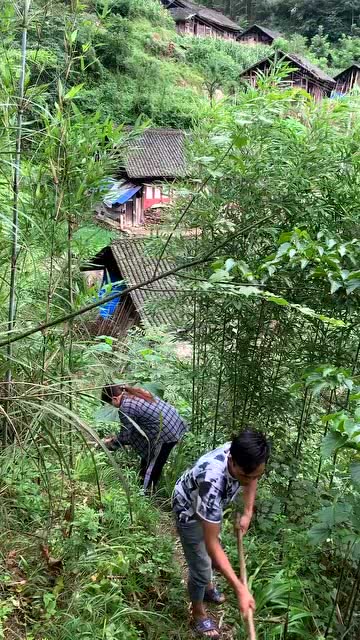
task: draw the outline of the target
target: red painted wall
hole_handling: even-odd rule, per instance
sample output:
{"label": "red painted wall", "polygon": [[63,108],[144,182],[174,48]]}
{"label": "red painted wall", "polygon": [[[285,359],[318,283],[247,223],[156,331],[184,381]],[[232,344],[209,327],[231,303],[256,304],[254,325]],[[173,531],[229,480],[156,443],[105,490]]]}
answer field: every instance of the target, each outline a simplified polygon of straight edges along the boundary
{"label": "red painted wall", "polygon": [[163,196],[159,198],[144,198],[144,210],[146,210],[152,206],[157,204],[168,203],[172,200],[167,196]]}

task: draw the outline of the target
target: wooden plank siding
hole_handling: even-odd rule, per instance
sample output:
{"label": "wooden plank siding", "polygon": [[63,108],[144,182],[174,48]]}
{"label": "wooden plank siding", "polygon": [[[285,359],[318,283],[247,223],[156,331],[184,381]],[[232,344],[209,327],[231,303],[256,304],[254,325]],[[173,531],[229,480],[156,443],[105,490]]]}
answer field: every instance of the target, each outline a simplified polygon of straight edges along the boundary
{"label": "wooden plank siding", "polygon": [[231,31],[227,31],[226,29],[217,28],[200,20],[199,18],[195,17],[188,20],[179,22],[176,23],[176,27],[179,34],[196,36],[199,37],[208,37],[232,40],[236,40],[237,34]]}
{"label": "wooden plank siding", "polygon": [[245,71],[240,75],[240,79],[248,82],[254,87],[258,86],[259,74],[269,74],[274,67],[274,63],[286,63],[292,71],[280,82],[282,87],[296,87],[305,90],[317,101],[330,96],[336,85],[335,80],[304,58],[290,54],[286,54],[280,51],[260,61]]}
{"label": "wooden plank siding", "polygon": [[360,87],[360,65],[354,64],[348,68],[338,74],[335,78],[336,83],[336,87],[335,91],[339,94],[344,95],[350,92],[356,87]]}

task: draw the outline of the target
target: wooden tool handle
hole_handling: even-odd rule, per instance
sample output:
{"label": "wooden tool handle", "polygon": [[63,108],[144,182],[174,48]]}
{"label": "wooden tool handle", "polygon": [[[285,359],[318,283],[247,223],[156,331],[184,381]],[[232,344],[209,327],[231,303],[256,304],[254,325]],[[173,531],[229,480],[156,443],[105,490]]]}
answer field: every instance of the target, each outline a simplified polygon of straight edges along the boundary
{"label": "wooden tool handle", "polygon": [[[245,557],[243,545],[243,536],[242,532],[240,528],[237,529],[238,541],[238,547],[240,566],[240,578],[243,583],[247,588],[247,574],[245,561]],[[248,617],[246,621],[248,629],[249,640],[256,640],[256,634],[253,616],[253,610],[249,609]]]}

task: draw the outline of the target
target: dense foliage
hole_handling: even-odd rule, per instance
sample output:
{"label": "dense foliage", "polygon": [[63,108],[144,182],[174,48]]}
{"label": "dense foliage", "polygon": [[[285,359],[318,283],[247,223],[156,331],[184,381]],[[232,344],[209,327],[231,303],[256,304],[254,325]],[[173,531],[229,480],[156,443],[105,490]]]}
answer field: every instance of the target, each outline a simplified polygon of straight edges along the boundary
{"label": "dense foliage", "polygon": [[[88,3],[36,2],[23,20],[24,3],[5,3],[1,24],[0,93],[2,171],[0,175],[0,321],[1,414],[0,495],[0,637],[54,640],[93,638],[97,640],[186,639],[190,637],[181,566],[168,508],[175,479],[196,457],[250,422],[273,438],[273,452],[268,474],[261,484],[255,519],[246,541],[251,588],[256,598],[258,635],[269,640],[357,640],[359,635],[360,535],[359,235],[359,98],[314,102],[302,91],[281,89],[264,79],[257,90],[242,91],[236,81],[238,72],[262,52],[233,43],[177,37],[171,19],[156,0],[119,0]],[[139,126],[138,118],[162,125],[192,127],[188,158],[192,170],[160,231],[149,239],[147,251],[159,257],[161,251],[184,268],[178,275],[177,315],[182,339],[192,346],[192,358],[177,353],[179,335],[164,329],[133,330],[126,339],[104,336],[94,339],[88,331],[96,310],[64,320],[69,312],[77,312],[97,296],[80,275],[81,264],[110,242],[112,234],[93,223],[92,211],[103,190],[104,179],[119,166],[123,144],[133,134],[122,123]],[[93,442],[114,429],[114,415],[99,408],[99,388],[109,378],[148,385],[177,406],[192,428],[179,449],[175,449],[157,496],[144,498],[139,491],[135,461],[129,453],[113,455],[94,448]],[[246,637],[232,593],[227,589],[226,634],[240,640]],[[225,520],[223,540],[235,567],[238,561],[230,516]],[[312,55],[329,60],[325,34],[311,42]],[[33,333],[11,344],[8,339],[33,327]],[[309,44],[297,36],[287,41],[303,48]],[[189,268],[194,257],[204,262]],[[53,319],[52,327],[36,326]]]}
{"label": "dense foliage", "polygon": [[236,19],[240,19],[240,23],[244,24],[245,19],[248,24],[255,22],[261,23],[263,22],[287,33],[297,32],[308,37],[313,37],[321,26],[329,36],[331,40],[338,40],[342,35],[357,35],[360,27],[360,5],[358,0],[302,0],[298,1],[292,0],[203,0],[202,4],[222,11]]}

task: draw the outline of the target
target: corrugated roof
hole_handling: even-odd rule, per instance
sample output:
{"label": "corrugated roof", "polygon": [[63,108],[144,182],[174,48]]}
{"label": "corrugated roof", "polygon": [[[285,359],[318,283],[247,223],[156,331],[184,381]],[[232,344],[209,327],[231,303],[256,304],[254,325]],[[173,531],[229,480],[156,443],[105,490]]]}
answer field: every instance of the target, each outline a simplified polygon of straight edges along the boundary
{"label": "corrugated roof", "polygon": [[[175,300],[177,284],[174,276],[170,276],[147,286],[143,289],[138,289],[130,293],[133,303],[142,321],[155,326],[162,324],[176,326],[176,316],[171,308],[164,308],[164,301]],[[111,249],[122,276],[129,286],[141,283],[153,277],[158,261],[155,257],[148,256],[146,242],[142,237],[124,240],[118,240],[112,243]],[[165,259],[161,259],[158,268],[157,273],[168,271],[175,266]],[[150,304],[155,306],[157,302],[159,306],[156,311],[150,310],[146,307]]]}
{"label": "corrugated roof", "polygon": [[208,22],[216,26],[225,27],[233,31],[237,31],[241,32],[240,26],[235,22],[226,16],[222,13],[213,9],[210,9],[199,4],[194,3],[189,0],[178,0],[177,3],[178,5],[192,10],[198,17],[203,19]]}
{"label": "corrugated roof", "polygon": [[291,65],[292,61],[295,65],[304,69],[316,79],[332,84],[335,84],[335,80],[332,78],[321,69],[302,56],[295,54],[290,54],[279,50],[264,58],[247,69],[240,74],[240,77],[246,75],[250,71],[254,70],[260,66],[265,62],[269,60],[272,60],[276,57],[281,61],[289,62]]}
{"label": "corrugated roof", "polygon": [[128,144],[128,149],[125,160],[125,167],[127,175],[130,179],[161,178],[173,178],[184,177],[186,172],[185,145],[185,133],[179,130],[160,128],[158,129],[147,129],[138,137],[132,140]]}
{"label": "corrugated roof", "polygon": [[273,30],[270,29],[257,24],[254,24],[248,28],[240,35],[240,39],[250,33],[254,30],[256,30],[262,32],[274,40],[280,37],[282,37],[281,36],[280,32]]}
{"label": "corrugated roof", "polygon": [[110,188],[107,194],[103,199],[104,204],[108,207],[117,206],[125,203],[130,199],[141,189],[141,185],[135,185],[131,182],[110,180],[109,183]]}
{"label": "corrugated roof", "polygon": [[350,73],[354,70],[356,70],[360,71],[360,64],[358,63],[354,63],[336,75],[335,74],[334,79],[335,81],[345,74]]}

